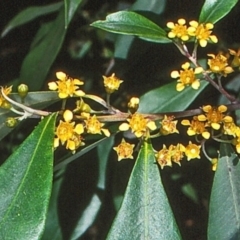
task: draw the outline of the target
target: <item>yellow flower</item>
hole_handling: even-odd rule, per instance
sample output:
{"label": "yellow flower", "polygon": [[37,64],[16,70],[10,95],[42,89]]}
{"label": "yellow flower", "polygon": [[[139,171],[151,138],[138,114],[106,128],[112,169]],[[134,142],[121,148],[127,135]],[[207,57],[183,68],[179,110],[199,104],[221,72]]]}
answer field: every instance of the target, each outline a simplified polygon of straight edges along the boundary
{"label": "yellow flower", "polygon": [[132,131],[138,138],[143,136],[146,137],[148,136],[149,130],[154,130],[157,128],[155,122],[149,120],[145,118],[144,117],[144,116],[138,113],[136,113],[132,115],[130,119],[128,119],[126,120],[130,123],[124,123],[119,126],[119,130],[122,131],[127,131],[130,127]]}
{"label": "yellow flower", "polygon": [[174,117],[172,116],[168,116],[164,115],[164,117],[161,123],[160,132],[162,135],[166,135],[175,133],[179,133],[179,132],[176,127],[178,121],[177,120],[173,121]]}
{"label": "yellow flower", "polygon": [[184,19],[178,19],[178,21],[177,23],[169,22],[167,23],[167,27],[171,29],[172,30],[168,33],[168,37],[171,38],[179,38],[183,41],[185,41],[189,40],[188,29],[187,31],[186,20]]}
{"label": "yellow flower", "polygon": [[117,152],[118,157],[118,161],[121,161],[123,159],[133,159],[133,155],[132,157],[134,146],[136,145],[128,143],[124,140],[126,139],[122,139],[121,143],[116,147],[112,148]]}
{"label": "yellow flower", "polygon": [[215,35],[211,35],[212,31],[210,30],[214,28],[214,25],[211,23],[200,24],[196,21],[192,21],[189,23],[190,27],[188,29],[188,33],[190,36],[194,36],[198,40],[201,47],[206,47],[208,41],[212,41],[213,43],[217,43],[218,41],[217,37]]}
{"label": "yellow flower", "polygon": [[88,116],[86,120],[84,120],[86,129],[87,131],[87,133],[94,134],[102,134],[102,132],[103,132],[105,136],[109,137],[110,135],[110,133],[108,129],[102,128],[104,125],[104,123],[102,123],[97,119],[96,115],[92,116]]}
{"label": "yellow flower", "polygon": [[185,154],[187,158],[188,161],[192,159],[196,158],[200,159],[200,150],[201,146],[199,145],[193,144],[190,140],[189,143],[185,148]]}
{"label": "yellow flower", "polygon": [[170,151],[172,161],[178,164],[179,165],[181,165],[180,161],[181,161],[184,156],[185,148],[182,144],[178,143],[175,147],[175,145],[170,145],[169,148],[169,153]]}
{"label": "yellow flower", "polygon": [[190,64],[188,61],[181,66],[183,70],[180,70],[180,72],[176,71],[172,71],[171,73],[171,77],[174,78],[179,78],[177,81],[176,90],[178,91],[182,91],[185,87],[186,86],[191,85],[193,89],[197,90],[200,86],[200,83],[198,78],[197,80],[195,74],[199,74],[204,70],[200,67],[198,67],[193,70],[194,69],[190,68]]}
{"label": "yellow flower", "polygon": [[234,57],[232,61],[231,66],[236,67],[240,67],[240,49],[237,50],[239,51],[234,51],[236,50],[229,49],[230,54],[234,56]]}
{"label": "yellow flower", "polygon": [[236,126],[234,122],[224,122],[223,125],[223,133],[227,135],[231,135],[235,137],[236,135],[237,137],[237,135],[240,130],[238,126]]}
{"label": "yellow flower", "polygon": [[84,131],[84,129],[82,124],[77,124],[75,127],[75,122],[71,122],[73,118],[73,113],[69,110],[65,110],[64,114],[63,115],[64,121],[60,120],[60,122],[56,129],[55,135],[57,136],[54,140],[54,146],[55,148],[59,146],[59,141],[60,141],[62,145],[66,143],[66,149],[69,149],[73,151],[73,153],[74,153],[76,149],[80,146],[84,145],[83,141],[82,143],[82,137],[79,135],[82,134]]}
{"label": "yellow flower", "polygon": [[170,166],[171,168],[172,164],[171,157],[171,153],[169,151],[166,147],[167,146],[163,145],[163,148],[155,154],[156,159],[162,170],[165,166]]}
{"label": "yellow flower", "polygon": [[63,99],[69,97],[69,96],[71,97],[75,95],[78,96],[83,96],[86,94],[81,90],[79,90],[79,85],[83,85],[84,83],[78,79],[74,79],[66,75],[66,74],[62,72],[58,72],[57,71],[56,76],[59,80],[60,81],[52,82],[48,83],[49,89],[54,91],[58,90],[59,98]]}
{"label": "yellow flower", "polygon": [[207,105],[202,108],[205,113],[205,114],[198,115],[198,117],[197,117],[199,121],[207,121],[207,125],[212,127],[213,129],[218,130],[220,129],[221,125],[221,123],[225,122],[229,122],[228,123],[233,121],[232,117],[228,116],[225,116],[223,113],[227,111],[227,107],[224,105],[220,105],[220,106],[216,108],[209,105]]}
{"label": "yellow flower", "polygon": [[[3,97],[1,93],[0,94],[0,108],[9,109],[11,108],[11,104]],[[2,89],[3,93],[7,96],[8,95],[12,92],[12,86],[8,87],[3,87]]]}
{"label": "yellow flower", "polygon": [[124,80],[121,80],[115,76],[115,73],[114,73],[109,77],[103,76],[104,82],[104,86],[106,90],[106,92],[110,94],[117,90],[118,90],[118,89],[120,85],[123,81]]}
{"label": "yellow flower", "polygon": [[233,72],[233,68],[229,66],[228,65],[227,58],[223,55],[219,53],[219,54],[216,55],[212,54],[207,54],[213,59],[208,59],[208,64],[210,68],[210,70],[214,73],[220,74],[224,76],[228,76],[226,75]]}
{"label": "yellow flower", "polygon": [[185,126],[189,126],[188,131],[187,129],[187,134],[190,136],[201,134],[204,137],[202,138],[209,139],[210,137],[210,133],[206,130],[205,125],[205,123],[198,120],[199,119],[195,116],[194,116],[191,122],[188,120],[183,120],[182,119],[181,124]]}

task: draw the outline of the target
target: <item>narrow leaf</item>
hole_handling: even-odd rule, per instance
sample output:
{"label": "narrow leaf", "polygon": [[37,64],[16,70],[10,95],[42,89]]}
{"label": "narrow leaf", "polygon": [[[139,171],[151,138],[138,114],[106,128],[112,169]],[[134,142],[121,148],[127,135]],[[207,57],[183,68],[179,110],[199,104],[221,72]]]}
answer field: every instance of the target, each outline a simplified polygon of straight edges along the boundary
{"label": "narrow leaf", "polygon": [[44,6],[36,6],[25,9],[15,16],[7,25],[3,31],[1,35],[1,37],[4,37],[7,33],[13,29],[29,22],[40,16],[49,14],[51,13],[59,10],[63,3],[61,2],[57,3],[51,4]]}
{"label": "narrow leaf", "polygon": [[199,22],[208,23],[208,22],[212,23],[216,23],[217,22],[230,12],[233,7],[235,6],[238,1],[239,0],[227,0],[229,1],[223,0],[205,0],[205,2],[202,8],[200,13]]}
{"label": "narrow leaf", "polygon": [[17,150],[9,158],[0,168],[0,239],[39,239],[43,231],[46,218],[47,209],[51,192],[53,168],[53,149],[54,127],[56,115],[55,113],[42,121],[32,133]]}
{"label": "narrow leaf", "polygon": [[64,0],[65,12],[65,28],[67,28],[70,22],[76,11],[81,3],[85,3],[84,2],[83,0]]}
{"label": "narrow leaf", "polygon": [[176,89],[176,82],[173,82],[165,85],[161,87],[150,91],[143,95],[140,99],[140,103],[139,110],[137,111],[144,113],[150,113],[148,112],[155,113],[171,111],[181,111],[186,109],[202,91],[208,84],[207,82],[203,81],[201,84],[200,88],[197,90],[192,89],[191,87],[188,87],[179,93]]}
{"label": "narrow leaf", "polygon": [[57,55],[62,45],[63,41],[65,37],[66,31],[64,27],[64,9],[62,8],[57,17],[54,21],[50,28],[48,33],[36,47],[32,49],[25,58],[22,67],[21,67],[19,83],[23,83],[27,84],[32,91],[39,90],[41,88],[49,70]]}
{"label": "narrow leaf", "polygon": [[154,42],[165,43],[169,43],[172,41],[167,38],[166,33],[165,31],[156,24],[141,15],[134,12],[128,11],[121,11],[114,13],[107,16],[106,18],[107,19],[102,21],[100,20],[93,23],[90,25],[110,32],[129,35],[135,35],[146,40]]}
{"label": "narrow leaf", "polygon": [[108,236],[108,240],[128,239],[135,240],[143,239],[148,240],[164,240],[169,239],[174,240],[181,239],[180,234],[165,192],[161,180],[158,167],[155,161],[154,153],[151,144],[145,142],[141,150],[140,151],[131,175],[121,207],[115,219]]}
{"label": "narrow leaf", "polygon": [[221,144],[220,151],[220,158],[218,162],[217,170],[215,174],[212,189],[210,203],[210,207],[208,229],[208,240],[230,239],[235,240],[240,239],[240,193],[239,189],[240,183],[240,168],[239,157],[235,152],[230,144]]}

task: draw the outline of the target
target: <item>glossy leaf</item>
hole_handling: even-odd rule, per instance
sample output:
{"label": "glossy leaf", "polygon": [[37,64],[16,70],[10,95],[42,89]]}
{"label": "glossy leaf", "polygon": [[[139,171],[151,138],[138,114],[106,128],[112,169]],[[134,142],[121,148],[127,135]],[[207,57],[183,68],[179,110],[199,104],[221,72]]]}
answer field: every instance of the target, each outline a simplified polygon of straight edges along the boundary
{"label": "glossy leaf", "polygon": [[220,158],[218,162],[217,170],[215,174],[212,189],[210,203],[209,215],[208,232],[208,240],[230,239],[234,240],[240,239],[240,193],[239,189],[240,183],[240,168],[239,157],[235,152],[230,144],[221,144],[220,151]]}
{"label": "glossy leaf", "polygon": [[[151,2],[144,0],[138,0],[134,2],[134,3],[130,8],[129,10],[132,11],[148,11],[159,15],[161,13],[164,11],[166,3],[166,0],[152,0]],[[115,47],[114,56],[115,58],[126,59],[128,55],[129,51],[135,37],[134,36],[124,35],[119,35],[118,34],[117,39],[115,42]],[[142,51],[147,51],[147,49],[142,49]],[[139,57],[139,53],[138,51],[138,55]],[[140,51],[140,49],[137,50]]]}
{"label": "glossy leaf", "polygon": [[155,162],[154,152],[150,143],[145,142],[140,151],[131,175],[129,181],[125,194],[122,205],[115,219],[107,238],[109,240],[127,239],[136,240],[141,239],[156,240],[154,239],[163,240],[169,239],[174,240],[181,239],[180,234],[165,192],[160,177],[158,166]]}
{"label": "glossy leaf", "polygon": [[[75,240],[79,239],[86,230],[93,224],[102,205],[102,201],[98,193],[94,193],[86,209],[85,209],[77,223],[77,224],[71,236],[70,240]],[[104,141],[99,144],[98,145],[97,150],[98,148],[98,156],[99,172],[97,185],[97,189],[104,191],[105,189],[107,164],[108,158],[114,142],[114,137],[109,137]]]}
{"label": "glossy leaf", "polygon": [[9,158],[0,168],[0,239],[39,239],[43,231],[52,186],[53,164],[53,149],[54,129],[56,114],[54,114],[42,120],[42,121],[24,142]]}
{"label": "glossy leaf", "polygon": [[90,25],[110,32],[123,34],[130,35],[135,35],[146,40],[154,42],[165,43],[169,43],[172,41],[167,38],[166,33],[165,31],[156,24],[141,15],[134,12],[128,11],[121,11],[114,13],[107,16],[105,20],[101,21],[101,20],[95,22]]}
{"label": "glossy leaf", "polygon": [[63,3],[61,2],[58,3],[51,4],[44,6],[38,6],[30,7],[22,11],[13,18],[7,25],[3,31],[1,35],[1,37],[4,37],[7,33],[13,29],[29,22],[40,16],[49,14],[59,10]]}
{"label": "glossy leaf", "polygon": [[199,22],[208,23],[208,22],[212,23],[216,23],[217,22],[230,12],[233,7],[235,6],[238,1],[239,0],[227,0],[229,1],[223,0],[205,0],[205,2],[202,8],[200,13]]}
{"label": "glossy leaf", "polygon": [[83,0],[64,0],[65,12],[65,28],[67,28],[71,20],[78,8],[81,3],[85,3],[84,2]]}
{"label": "glossy leaf", "polygon": [[[56,92],[50,91],[45,91],[41,92],[29,92],[25,99],[24,100],[24,104],[33,108],[37,109],[41,109],[46,107],[50,105],[59,100],[58,94]],[[5,109],[1,109],[0,114],[0,140],[2,139],[14,129],[15,128],[10,128],[6,126],[5,122],[8,116],[9,117],[16,117],[16,114]],[[9,95],[10,98],[18,102],[22,102],[18,94],[14,93]]]}
{"label": "glossy leaf", "polygon": [[165,85],[161,87],[150,91],[143,95],[140,99],[140,105],[138,111],[144,113],[157,113],[171,111],[169,112],[185,110],[194,100],[202,91],[207,85],[209,83],[202,81],[199,89],[195,90],[190,87],[185,88],[184,90],[180,92],[176,91],[176,82],[173,82]]}

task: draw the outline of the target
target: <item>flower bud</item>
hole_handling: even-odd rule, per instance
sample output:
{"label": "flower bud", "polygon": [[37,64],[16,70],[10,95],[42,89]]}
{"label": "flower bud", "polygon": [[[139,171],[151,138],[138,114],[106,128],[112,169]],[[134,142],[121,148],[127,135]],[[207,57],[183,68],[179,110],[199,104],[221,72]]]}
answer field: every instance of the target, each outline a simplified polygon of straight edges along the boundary
{"label": "flower bud", "polygon": [[6,122],[5,122],[7,127],[12,128],[16,126],[18,121],[16,121],[18,120],[12,117],[8,117],[6,120]]}
{"label": "flower bud", "polygon": [[135,97],[132,97],[129,102],[128,104],[128,108],[129,110],[132,114],[136,112],[138,110],[139,104],[139,98]]}
{"label": "flower bud", "polygon": [[78,100],[77,102],[76,100],[76,110],[75,108],[74,112],[81,112],[90,113],[92,109],[91,108],[91,107],[82,100]]}
{"label": "flower bud", "polygon": [[25,84],[20,84],[18,87],[18,92],[19,96],[23,98],[26,97],[27,93],[28,95],[28,90],[29,90],[27,85]]}

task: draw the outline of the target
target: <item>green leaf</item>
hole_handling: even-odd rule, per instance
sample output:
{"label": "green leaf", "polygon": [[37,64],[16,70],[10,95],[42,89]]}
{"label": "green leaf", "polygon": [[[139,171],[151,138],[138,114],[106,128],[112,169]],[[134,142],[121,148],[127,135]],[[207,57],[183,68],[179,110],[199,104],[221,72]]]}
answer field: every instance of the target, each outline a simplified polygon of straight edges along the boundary
{"label": "green leaf", "polygon": [[[77,223],[77,224],[71,236],[70,240],[75,240],[79,239],[88,228],[93,224],[102,205],[102,201],[98,193],[94,193],[86,209],[85,209]],[[108,138],[104,141],[99,144],[97,148],[98,152],[99,174],[97,185],[97,189],[104,190],[105,190],[107,163],[108,159],[110,152],[111,152],[114,141],[114,137],[113,136]]]}
{"label": "green leaf", "polygon": [[0,168],[0,239],[17,239],[21,240],[32,239],[39,239],[43,231],[46,218],[47,209],[51,192],[53,169],[53,149],[54,129],[56,114],[46,117],[23,143],[8,159]]}
{"label": "green leaf", "polygon": [[210,203],[209,217],[208,228],[208,240],[230,239],[234,240],[240,239],[240,193],[239,189],[240,183],[240,168],[239,157],[235,152],[230,144],[221,144],[220,151],[220,158],[218,162],[217,170],[215,174],[212,189]]}
{"label": "green leaf", "polygon": [[150,143],[145,142],[140,151],[131,175],[125,194],[122,205],[115,219],[107,238],[109,240],[129,239],[134,240],[144,239],[149,240],[164,240],[169,239],[174,240],[181,239],[181,237],[165,192],[161,180],[158,167],[155,161],[154,152]]}
{"label": "green leaf", "polygon": [[192,89],[191,87],[187,87],[187,88],[180,92],[176,91],[176,82],[173,82],[165,85],[161,87],[150,91],[143,95],[140,99],[140,105],[138,111],[144,113],[155,113],[164,112],[171,111],[169,112],[176,111],[181,111],[186,109],[202,91],[208,84],[206,81],[202,81],[201,84],[200,88],[197,90]]}
{"label": "green leaf", "polygon": [[[57,92],[49,91],[45,91],[41,92],[29,92],[25,99],[24,100],[24,104],[33,108],[37,109],[41,109],[46,107],[50,105],[59,100],[59,98]],[[10,128],[6,126],[5,122],[8,116],[9,117],[16,117],[16,114],[10,111],[11,110],[1,109],[0,114],[0,140],[2,139],[14,129],[15,128]],[[10,98],[18,102],[21,102],[21,98],[20,98],[19,94],[15,93],[9,95]]]}
{"label": "green leaf", "polygon": [[59,10],[63,3],[61,2],[57,3],[51,4],[45,6],[41,6],[29,7],[30,8],[25,9],[15,16],[7,25],[3,31],[1,35],[1,37],[4,37],[7,33],[13,29],[29,22],[40,16],[49,14]]}
{"label": "green leaf", "polygon": [[206,23],[215,23],[217,22],[230,12],[233,7],[235,6],[238,1],[239,0],[205,0],[205,2],[202,8],[200,13],[199,22]]}
{"label": "green leaf", "polygon": [[166,33],[165,31],[156,24],[141,15],[134,12],[128,11],[121,11],[114,13],[107,16],[105,21],[104,19],[103,21],[100,20],[93,23],[90,25],[110,32],[129,35],[135,35],[148,41],[156,42],[161,43],[168,43],[172,42],[171,40],[167,38]]}
{"label": "green leaf", "polygon": [[76,11],[81,3],[85,3],[84,2],[83,0],[64,0],[65,12],[65,28],[67,28]]}
{"label": "green leaf", "polygon": [[[150,2],[149,2],[145,0],[138,0],[134,2],[134,3],[130,8],[129,10],[132,11],[147,11],[153,13],[158,14],[158,15],[164,11],[166,3],[166,0],[153,0]],[[115,43],[114,57],[116,58],[125,59],[127,58],[130,48],[132,45],[133,41],[135,38],[134,36],[124,35],[118,35],[116,40]],[[146,51],[147,49],[143,48],[142,51]],[[140,51],[140,49],[137,50]]]}
{"label": "green leaf", "polygon": [[57,18],[53,22],[49,31],[45,36],[40,43],[33,48],[24,59],[20,72],[20,76],[19,83],[24,83],[28,85],[30,90],[33,91],[39,90],[41,88],[49,70],[57,55],[62,45],[66,32],[64,25],[64,9],[62,8],[59,13]]}

